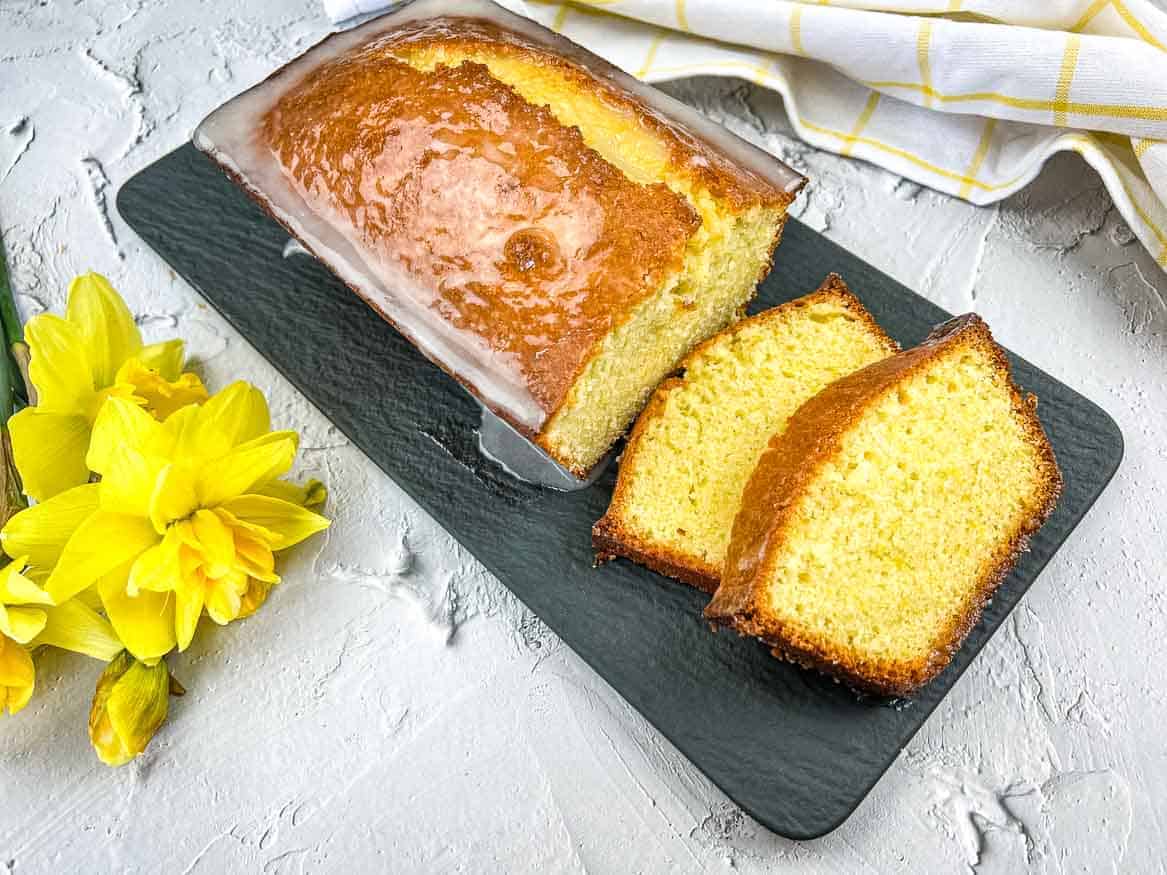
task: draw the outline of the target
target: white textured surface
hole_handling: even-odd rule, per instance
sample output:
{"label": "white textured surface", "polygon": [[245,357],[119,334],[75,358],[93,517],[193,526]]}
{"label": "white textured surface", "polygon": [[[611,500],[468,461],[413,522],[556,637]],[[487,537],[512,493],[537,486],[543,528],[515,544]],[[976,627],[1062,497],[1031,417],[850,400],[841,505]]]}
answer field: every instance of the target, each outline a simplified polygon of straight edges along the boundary
{"label": "white textured surface", "polygon": [[1127,457],[1117,479],[985,651],[854,817],[824,840],[801,845],[776,838],[741,814],[347,442],[134,237],[112,210],[113,192],[134,172],[182,142],[205,112],[310,44],[327,29],[315,0],[174,2],[1,0],[0,5],[0,220],[25,314],[62,306],[67,279],[88,267],[107,273],[128,298],[149,338],[183,334],[212,386],[245,375],[269,392],[278,423],[304,430],[302,470],[329,482],[335,527],[285,563],[286,581],[256,618],[222,629],[208,628],[174,667],[189,689],[145,758],[117,772],[101,767],[88,749],[83,726],[98,664],[56,652],[40,656],[37,697],[23,714],[0,723],[0,872],[447,871],[907,871],[1157,871],[1166,852],[1167,776],[1163,519],[1167,511],[1167,281],[1118,220],[1098,180],[1074,157],[1055,161],[1032,189],[994,209],[975,209],[856,163],[813,152],[787,138],[776,99],[733,82],[687,82],[669,90],[804,168],[814,181],[803,201],[803,219],[950,310],[980,310],[1004,342],[1113,413],[1127,436]]}

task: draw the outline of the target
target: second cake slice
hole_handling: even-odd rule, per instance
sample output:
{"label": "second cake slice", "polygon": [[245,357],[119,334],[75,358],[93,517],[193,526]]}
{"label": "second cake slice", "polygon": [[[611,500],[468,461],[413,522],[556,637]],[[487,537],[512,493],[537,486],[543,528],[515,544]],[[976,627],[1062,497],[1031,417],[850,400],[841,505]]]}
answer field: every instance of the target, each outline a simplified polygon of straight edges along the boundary
{"label": "second cake slice", "polygon": [[696,349],[682,364],[683,376],[664,381],[635,426],[622,459],[611,507],[593,529],[593,543],[601,560],[622,556],[712,593],[716,589],[742,491],[764,447],[797,408],[831,382],[897,352],[897,348],[838,276],[830,275],[816,292],[738,323]]}

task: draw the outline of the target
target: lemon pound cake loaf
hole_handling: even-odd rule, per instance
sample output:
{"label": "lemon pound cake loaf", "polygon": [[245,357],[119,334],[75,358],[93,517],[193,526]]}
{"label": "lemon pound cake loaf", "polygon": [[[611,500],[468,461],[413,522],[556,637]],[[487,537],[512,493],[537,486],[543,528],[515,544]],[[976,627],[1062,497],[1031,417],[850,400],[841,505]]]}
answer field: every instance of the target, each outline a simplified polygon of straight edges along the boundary
{"label": "lemon pound cake loaf", "polygon": [[770,643],[777,655],[824,671],[862,690],[889,695],[909,695],[944,669],[1032,533],[1050,513],[1061,490],[1061,476],[1036,414],[1036,399],[1022,397],[1012,383],[1006,358],[979,317],[967,314],[939,327],[923,345],[871,365],[834,383],[803,405],[763,452],[745,490],[727,554],[722,583],[705,613],[709,619]]}
{"label": "lemon pound cake loaf", "polygon": [[493,410],[575,474],[585,474],[624,432],[656,386],[693,346],[738,318],[771,260],[791,200],[805,180],[786,166],[545,28],[483,0],[418,0],[351,30],[331,36],[264,82],[218,109],[197,128],[195,141],[312,252],[422,351]]}
{"label": "lemon pound cake loaf", "polygon": [[718,585],[731,530],[744,487],[770,437],[785,426],[786,420],[801,404],[832,381],[891,354],[898,349],[837,275],[830,275],[816,292],[735,324],[698,347],[682,363],[683,375],[663,382],[635,426],[620,463],[618,479],[609,510],[593,529],[593,543],[600,560],[622,556],[712,593]]}

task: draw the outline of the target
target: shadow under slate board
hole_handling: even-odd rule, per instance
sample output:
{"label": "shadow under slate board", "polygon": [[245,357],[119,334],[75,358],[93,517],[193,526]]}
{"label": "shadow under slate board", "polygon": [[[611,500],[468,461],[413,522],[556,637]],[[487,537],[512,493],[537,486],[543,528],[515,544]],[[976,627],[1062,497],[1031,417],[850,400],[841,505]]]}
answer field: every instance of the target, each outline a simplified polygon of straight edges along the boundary
{"label": "shadow under slate board", "polygon": [[[574,493],[553,492],[517,481],[477,453],[478,405],[457,384],[429,362],[320,264],[308,257],[282,257],[289,236],[189,144],[135,175],[118,193],[118,209],[129,225],[199,292],[356,444],[723,791],[760,823],[789,838],[813,838],[836,828],[854,810],[1003,621],[1108,482],[1122,458],[1122,435],[1106,412],[1018,357],[1012,357],[1017,382],[1040,397],[1039,412],[1066,478],[1065,494],[948,669],[912,702],[898,705],[859,697],[818,675],[772,658],[763,646],[729,632],[712,635],[701,614],[706,598],[701,593],[622,560],[594,569],[589,530],[609,504],[615,465],[591,487]],[[829,270],[839,271],[884,328],[906,348],[950,315],[804,226],[791,220],[778,251],[775,271],[762,285],[753,309],[770,307],[814,289]]]}

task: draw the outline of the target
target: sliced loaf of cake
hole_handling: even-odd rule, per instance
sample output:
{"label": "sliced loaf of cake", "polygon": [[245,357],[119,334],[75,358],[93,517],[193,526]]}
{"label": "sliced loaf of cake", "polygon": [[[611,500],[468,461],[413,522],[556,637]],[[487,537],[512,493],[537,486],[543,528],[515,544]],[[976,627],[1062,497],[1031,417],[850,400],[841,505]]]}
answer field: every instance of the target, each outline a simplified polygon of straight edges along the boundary
{"label": "sliced loaf of cake", "polygon": [[715,591],[743,489],[769,439],[801,404],[832,381],[891,354],[898,349],[837,275],[830,275],[816,292],[737,323],[700,346],[682,362],[683,375],[663,382],[635,426],[620,463],[618,480],[609,510],[593,529],[593,544],[601,560],[622,556],[710,592]]}
{"label": "sliced loaf of cake", "polygon": [[491,410],[578,476],[584,476],[625,432],[655,388],[694,346],[739,318],[770,265],[790,202],[806,180],[777,160],[544,27],[484,0],[417,0],[323,41],[201,122],[193,139],[253,198],[372,307]]}
{"label": "sliced loaf of cake", "polygon": [[1063,482],[1036,413],[1036,399],[1022,396],[1012,382],[1007,359],[980,318],[969,314],[938,327],[923,345],[871,365],[836,382],[804,404],[770,442],[749,479],[733,529],[721,585],[705,614],[715,622],[762,639],[781,657],[820,669],[860,689],[887,695],[909,695],[944,669],[1031,535],[1052,511]]}

